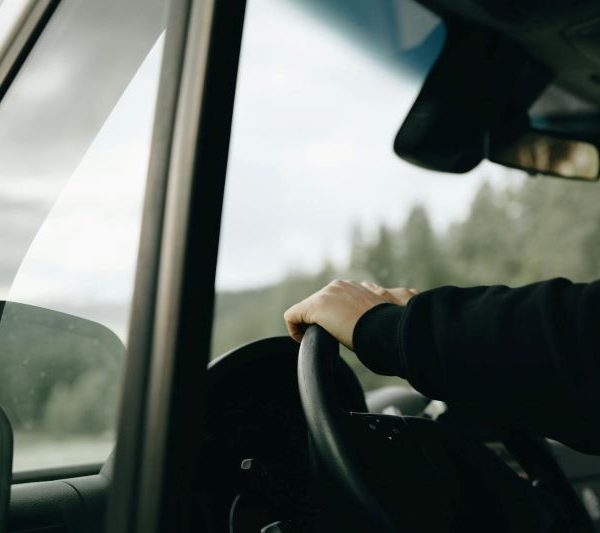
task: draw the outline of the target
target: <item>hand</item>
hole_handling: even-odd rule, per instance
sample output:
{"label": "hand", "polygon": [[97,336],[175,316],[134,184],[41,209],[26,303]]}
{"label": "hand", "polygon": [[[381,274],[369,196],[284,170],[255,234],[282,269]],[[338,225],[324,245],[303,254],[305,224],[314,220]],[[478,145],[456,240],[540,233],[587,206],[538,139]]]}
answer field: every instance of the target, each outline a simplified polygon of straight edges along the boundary
{"label": "hand", "polygon": [[403,288],[384,288],[372,282],[364,281],[360,284],[381,296],[387,301],[397,305],[406,306],[412,297],[419,294],[419,291],[413,288],[409,289]]}
{"label": "hand", "polygon": [[384,289],[369,282],[358,283],[353,281],[343,281],[337,280],[330,283],[325,287],[287,310],[284,315],[288,332],[293,339],[300,343],[308,324],[318,324],[324,328],[341,343],[352,350],[352,339],[354,328],[360,317],[368,310],[382,303],[391,303],[399,305],[405,305],[411,297],[415,295],[416,291],[404,289]]}

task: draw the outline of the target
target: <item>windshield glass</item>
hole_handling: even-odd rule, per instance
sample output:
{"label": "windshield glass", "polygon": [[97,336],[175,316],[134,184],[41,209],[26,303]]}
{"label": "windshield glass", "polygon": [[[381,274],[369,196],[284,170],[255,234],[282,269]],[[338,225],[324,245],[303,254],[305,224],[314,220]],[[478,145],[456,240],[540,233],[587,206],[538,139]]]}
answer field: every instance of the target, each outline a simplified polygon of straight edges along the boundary
{"label": "windshield glass", "polygon": [[[600,187],[551,179],[531,179],[523,173],[485,162],[467,175],[451,175],[420,169],[394,156],[391,143],[444,43],[444,25],[412,1],[370,1],[250,0],[244,33],[227,182],[217,280],[218,294],[213,342],[214,357],[253,339],[287,333],[282,318],[284,310],[336,278],[374,281],[384,286],[427,289],[442,285],[521,284],[559,275],[579,280],[591,280],[600,273],[600,254],[596,252],[600,225],[596,207],[600,199]],[[352,357],[348,359],[367,390],[400,380],[373,375]],[[415,27],[427,30],[418,38],[413,38]],[[398,43],[417,43],[415,48],[403,49]],[[409,59],[419,57],[418,68],[411,66]]]}

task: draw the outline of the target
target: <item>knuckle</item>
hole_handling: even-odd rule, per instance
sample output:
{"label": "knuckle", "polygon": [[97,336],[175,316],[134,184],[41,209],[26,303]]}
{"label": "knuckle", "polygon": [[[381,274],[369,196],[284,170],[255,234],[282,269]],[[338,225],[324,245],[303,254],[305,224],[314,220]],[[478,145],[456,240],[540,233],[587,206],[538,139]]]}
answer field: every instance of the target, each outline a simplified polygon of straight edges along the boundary
{"label": "knuckle", "polygon": [[320,292],[315,295],[314,302],[317,305],[321,305],[327,301],[328,297],[328,293],[326,292]]}

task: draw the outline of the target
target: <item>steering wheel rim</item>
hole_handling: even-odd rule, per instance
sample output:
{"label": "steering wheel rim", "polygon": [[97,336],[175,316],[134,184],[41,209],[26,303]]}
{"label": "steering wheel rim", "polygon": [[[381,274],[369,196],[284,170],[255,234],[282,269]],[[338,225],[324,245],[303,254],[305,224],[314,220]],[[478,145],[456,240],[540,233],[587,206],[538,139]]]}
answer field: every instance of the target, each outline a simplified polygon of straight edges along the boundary
{"label": "steering wheel rim", "polygon": [[327,451],[327,456],[333,458],[333,462],[327,461],[323,466],[352,503],[364,509],[366,519],[376,532],[391,533],[397,530],[381,505],[371,494],[367,482],[360,474],[360,469],[355,452],[347,444],[349,414],[344,410],[334,387],[322,386],[326,383],[333,383],[336,364],[339,360],[339,346],[336,340],[318,325],[312,325],[306,331],[300,346],[298,364],[298,378],[299,390],[309,432],[317,449]]}

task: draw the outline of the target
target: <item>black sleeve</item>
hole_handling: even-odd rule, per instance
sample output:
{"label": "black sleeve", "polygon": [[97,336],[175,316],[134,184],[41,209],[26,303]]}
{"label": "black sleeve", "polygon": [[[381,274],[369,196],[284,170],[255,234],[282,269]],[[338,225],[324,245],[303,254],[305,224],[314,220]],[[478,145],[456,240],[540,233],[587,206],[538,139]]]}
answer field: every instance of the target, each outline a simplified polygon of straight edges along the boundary
{"label": "black sleeve", "polygon": [[482,406],[494,416],[585,450],[600,451],[600,283],[576,284],[564,279],[555,279],[514,289],[503,286],[467,288],[443,287],[425,292],[412,298],[406,308],[384,304],[366,312],[356,325],[353,341],[358,357],[375,372],[403,376],[418,390],[429,397],[457,404]]}

